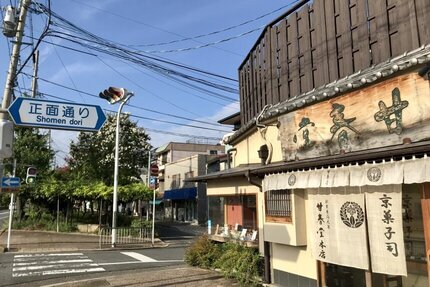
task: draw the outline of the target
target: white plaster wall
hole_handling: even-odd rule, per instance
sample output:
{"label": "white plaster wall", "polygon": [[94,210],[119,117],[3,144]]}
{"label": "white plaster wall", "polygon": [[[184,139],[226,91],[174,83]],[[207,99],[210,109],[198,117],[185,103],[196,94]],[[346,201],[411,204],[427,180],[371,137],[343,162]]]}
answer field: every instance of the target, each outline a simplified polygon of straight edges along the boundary
{"label": "white plaster wall", "polygon": [[272,268],[275,269],[314,279],[317,280],[317,262],[312,256],[310,251],[307,246],[301,247],[297,247],[274,243],[271,244],[272,248]]}

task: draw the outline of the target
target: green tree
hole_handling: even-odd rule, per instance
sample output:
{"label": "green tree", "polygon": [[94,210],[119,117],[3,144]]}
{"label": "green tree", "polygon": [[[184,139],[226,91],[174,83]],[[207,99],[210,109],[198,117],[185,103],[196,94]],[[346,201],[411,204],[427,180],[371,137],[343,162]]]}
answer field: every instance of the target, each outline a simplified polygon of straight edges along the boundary
{"label": "green tree", "polygon": [[[81,132],[76,142],[72,142],[70,146],[70,153],[71,157],[67,160],[72,172],[84,178],[103,182],[110,187],[113,183],[114,157],[116,122],[116,115],[109,114],[106,122],[101,130],[95,133]],[[121,114],[120,121],[121,128],[120,132],[119,153],[119,185],[126,185],[131,183],[133,177],[139,177],[141,168],[147,165],[147,154],[151,147],[148,142],[150,138],[143,128],[137,126],[136,122],[131,121],[128,114]]]}
{"label": "green tree", "polygon": [[[37,176],[36,183],[32,185],[22,185],[17,200],[17,207],[19,219],[23,217],[22,206],[27,202],[44,205],[46,203],[39,190],[40,182],[50,174],[50,164],[54,157],[54,152],[49,148],[48,141],[49,139],[47,134],[42,134],[37,128],[30,128],[16,127],[14,136],[15,136],[13,147],[14,153],[14,157],[17,161],[16,175],[24,179],[26,176],[27,167],[32,166],[37,169]],[[5,162],[5,171],[11,173],[12,169],[12,158]]]}

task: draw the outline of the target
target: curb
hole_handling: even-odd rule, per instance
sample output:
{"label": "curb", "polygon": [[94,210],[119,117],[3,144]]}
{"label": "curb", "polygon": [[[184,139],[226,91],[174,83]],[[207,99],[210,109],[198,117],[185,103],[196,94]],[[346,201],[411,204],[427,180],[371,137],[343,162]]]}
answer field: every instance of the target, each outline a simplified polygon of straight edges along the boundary
{"label": "curb", "polygon": [[[165,248],[169,246],[169,244],[163,242],[163,244],[157,244],[153,246],[137,246],[139,245],[131,246],[124,246],[112,248],[112,247],[105,248],[99,249],[101,248],[82,248],[74,247],[66,248],[68,247],[40,248],[28,248],[12,247],[10,251],[6,251],[6,249],[4,246],[0,246],[0,253],[28,253],[51,252],[56,252],[79,251],[116,251],[127,250],[146,249]],[[18,243],[14,245],[19,245]]]}

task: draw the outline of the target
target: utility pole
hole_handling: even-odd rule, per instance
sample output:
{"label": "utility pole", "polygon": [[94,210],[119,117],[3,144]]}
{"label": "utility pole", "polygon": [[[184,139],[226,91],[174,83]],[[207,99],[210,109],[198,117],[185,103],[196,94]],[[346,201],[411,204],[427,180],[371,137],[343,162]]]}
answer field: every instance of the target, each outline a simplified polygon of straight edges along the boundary
{"label": "utility pole", "polygon": [[[21,8],[18,23],[15,43],[14,43],[10,62],[5,87],[2,104],[2,109],[8,109],[10,104],[15,78],[16,80],[16,75],[22,41],[24,33],[26,14],[27,16],[27,10],[32,0],[21,0]],[[8,118],[7,113],[0,113],[0,119],[5,122]]]}
{"label": "utility pole", "polygon": [[[13,46],[12,53],[9,66],[8,73],[6,80],[2,104],[2,112],[0,112],[0,122],[8,122],[8,114],[4,111],[8,109],[11,101],[13,88],[16,75],[22,41],[24,33],[25,23],[26,18],[27,14],[27,10],[32,0],[21,0],[21,5],[16,34],[16,40]],[[14,204],[14,195],[12,192],[11,199],[9,209],[10,209],[9,216],[9,220],[7,244],[7,251],[10,247],[10,240],[12,220]],[[0,159],[0,178],[3,178],[4,168],[3,162],[4,158],[2,156]],[[16,163],[14,160],[14,175]],[[13,138],[13,131],[11,136]]]}
{"label": "utility pole", "polygon": [[38,68],[39,58],[39,50],[38,51],[37,49],[33,55],[33,72],[32,89],[32,93],[31,97],[34,98],[36,97],[37,89]]}

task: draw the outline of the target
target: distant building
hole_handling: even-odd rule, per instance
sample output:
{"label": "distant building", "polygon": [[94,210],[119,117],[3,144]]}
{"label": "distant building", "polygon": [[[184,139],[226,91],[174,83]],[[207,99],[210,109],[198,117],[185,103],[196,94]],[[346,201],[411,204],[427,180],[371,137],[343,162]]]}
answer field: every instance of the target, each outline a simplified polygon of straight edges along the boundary
{"label": "distant building", "polygon": [[206,167],[207,161],[215,158],[219,155],[224,154],[225,147],[220,145],[201,144],[191,143],[179,143],[171,142],[156,149],[157,161],[159,165],[159,187],[158,192],[162,196],[164,204],[164,216],[165,220],[194,222],[205,223],[207,219],[207,208],[206,187],[206,183],[195,183],[185,182],[184,180],[192,177],[206,174]]}

